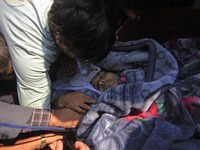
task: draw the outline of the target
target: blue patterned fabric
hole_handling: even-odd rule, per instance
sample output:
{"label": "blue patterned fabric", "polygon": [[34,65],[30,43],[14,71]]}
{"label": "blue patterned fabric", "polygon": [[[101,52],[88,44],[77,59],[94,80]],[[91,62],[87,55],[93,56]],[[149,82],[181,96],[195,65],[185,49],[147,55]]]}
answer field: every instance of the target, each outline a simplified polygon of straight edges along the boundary
{"label": "blue patterned fabric", "polygon": [[[98,64],[100,68],[120,72],[127,77],[130,83],[119,85],[106,90],[98,99],[99,103],[92,108],[85,116],[76,134],[77,135],[77,139],[83,141],[90,146],[91,149],[107,150],[107,149],[111,150],[158,149],[182,149],[186,148],[185,145],[189,145],[193,149],[198,149],[200,145],[200,140],[192,139],[196,130],[196,125],[191,116],[181,101],[180,91],[176,89],[184,84],[178,81],[175,85],[179,71],[177,61],[168,50],[152,39],[141,39],[141,40],[125,42],[117,42],[108,56]],[[142,108],[149,108],[153,102],[157,102],[162,100],[166,108],[166,118],[155,116],[143,119],[139,119],[127,120],[125,116],[129,115],[132,109],[143,111],[146,111]],[[200,96],[199,86],[195,86],[193,90],[196,91],[195,95]],[[190,84],[198,83],[199,74],[193,77],[194,81]]]}

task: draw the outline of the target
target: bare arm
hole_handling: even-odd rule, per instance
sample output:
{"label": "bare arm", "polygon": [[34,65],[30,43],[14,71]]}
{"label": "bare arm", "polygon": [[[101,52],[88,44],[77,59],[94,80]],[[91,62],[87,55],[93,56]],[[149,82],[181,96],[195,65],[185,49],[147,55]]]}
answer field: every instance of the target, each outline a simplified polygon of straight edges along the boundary
{"label": "bare arm", "polygon": [[57,126],[55,127],[72,128],[73,128],[77,127],[80,123],[84,116],[84,114],[81,114],[74,111],[70,109],[66,108],[61,108],[63,109],[53,109],[51,114],[50,123],[49,121],[49,126],[53,127]]}
{"label": "bare arm", "polygon": [[[40,148],[41,144],[41,136],[35,136],[37,137],[32,137],[16,141],[14,145],[8,146],[3,146],[1,143],[0,148],[0,150],[6,150],[4,149],[14,150],[18,150],[16,149],[23,150],[31,150]],[[63,138],[63,136],[62,135],[58,135],[51,133],[49,134],[45,134],[46,140],[46,144],[50,146],[52,150],[63,150],[63,142],[61,141]]]}

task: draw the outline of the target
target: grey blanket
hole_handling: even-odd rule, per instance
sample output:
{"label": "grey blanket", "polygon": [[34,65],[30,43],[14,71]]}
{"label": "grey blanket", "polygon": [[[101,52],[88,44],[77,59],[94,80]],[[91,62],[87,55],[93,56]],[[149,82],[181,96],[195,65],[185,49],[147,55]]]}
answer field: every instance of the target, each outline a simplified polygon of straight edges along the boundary
{"label": "grey blanket", "polygon": [[[123,42],[119,42],[114,45],[112,50],[108,56],[103,61],[98,64],[101,68],[114,71],[122,72],[122,74],[128,78],[129,83],[116,86],[105,91],[98,99],[99,103],[92,108],[85,116],[76,134],[77,135],[77,139],[83,141],[90,146],[91,149],[109,150],[150,149],[187,149],[189,146],[192,149],[200,149],[200,140],[194,137],[200,122],[198,113],[196,113],[193,117],[182,102],[180,95],[184,81],[176,81],[179,71],[177,61],[171,54],[171,53],[154,40],[150,39],[142,39],[137,41]],[[191,96],[200,96],[199,86],[197,84],[199,81],[199,74],[185,79],[191,84],[183,87],[185,89],[190,88]],[[200,105],[197,101],[195,105],[196,111],[199,112]],[[151,114],[146,116],[140,114],[145,112]],[[195,83],[196,85],[191,90],[191,86]],[[162,108],[163,112],[156,112]]]}

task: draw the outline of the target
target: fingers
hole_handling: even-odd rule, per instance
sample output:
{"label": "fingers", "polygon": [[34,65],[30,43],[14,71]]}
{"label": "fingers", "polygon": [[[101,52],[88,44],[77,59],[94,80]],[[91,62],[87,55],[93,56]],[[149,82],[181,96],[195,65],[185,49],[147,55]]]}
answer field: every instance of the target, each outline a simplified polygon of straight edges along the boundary
{"label": "fingers", "polygon": [[64,75],[69,76],[75,73],[75,69],[73,64],[67,64],[69,65],[64,65],[63,64],[62,69],[64,73]]}
{"label": "fingers", "polygon": [[80,101],[78,105],[74,105],[74,107],[72,104],[71,109],[79,113],[87,113],[87,110],[88,112],[91,108],[90,104],[94,103],[93,104],[95,103],[96,105],[96,101],[91,103],[91,101]]}
{"label": "fingers", "polygon": [[68,57],[69,58],[63,59],[65,60],[61,66],[62,70],[64,74],[64,75],[69,76],[70,76],[76,72],[78,67],[77,64],[76,60],[72,59]]}
{"label": "fingers", "polygon": [[91,109],[90,103],[91,104],[97,104],[98,102],[98,101],[92,98],[92,97],[80,92],[71,92],[73,93],[68,93],[59,97],[59,98],[55,103],[56,108],[68,108],[73,110],[79,113],[85,113],[89,110]]}
{"label": "fingers", "polygon": [[91,108],[91,106],[87,104],[85,104],[85,103],[80,106],[80,107],[87,111],[89,111]]}
{"label": "fingers", "polygon": [[97,103],[99,102],[90,96],[80,92],[75,92],[73,93],[79,95],[80,99],[80,100],[84,101],[84,103],[98,104]]}
{"label": "fingers", "polygon": [[78,150],[90,150],[90,148],[84,143],[80,141],[76,141],[75,144],[75,148]]}
{"label": "fingers", "polygon": [[59,140],[57,141],[50,144],[49,143],[49,147],[53,150],[63,150],[63,141],[61,140]]}
{"label": "fingers", "polygon": [[73,106],[70,108],[68,109],[72,109],[72,110],[77,112],[80,113],[84,114],[87,113],[87,110],[88,112],[91,108],[91,106],[87,104],[83,103],[82,103],[78,106]]}
{"label": "fingers", "polygon": [[63,139],[63,135],[47,134],[45,135],[46,139],[46,143],[49,144],[59,140]]}
{"label": "fingers", "polygon": [[84,103],[96,104],[98,103],[98,101],[92,98],[89,98],[88,101],[87,101]]}
{"label": "fingers", "polygon": [[64,75],[67,76],[68,74],[68,73],[67,69],[65,65],[61,65],[61,69]]}
{"label": "fingers", "polygon": [[50,146],[52,150],[63,150],[63,142],[61,140],[63,139],[63,135],[48,134],[45,135],[46,143],[46,144]]}
{"label": "fingers", "polygon": [[[48,144],[53,142],[57,140],[63,139],[63,136],[62,135],[58,135],[51,133],[49,134],[45,134],[46,142]],[[41,141],[41,136],[37,136],[35,137],[31,137],[26,139],[20,140],[19,140],[14,144],[22,144],[31,142],[40,141]]]}
{"label": "fingers", "polygon": [[61,140],[60,139],[57,143],[57,145],[56,150],[63,150],[63,141]]}
{"label": "fingers", "polygon": [[[35,136],[37,137],[32,137],[16,141],[14,145],[12,146],[4,147],[4,149],[14,150],[18,149],[23,150],[32,149],[36,149],[40,147],[41,145],[41,136]],[[46,144],[48,144],[48,145],[58,141],[59,140],[63,139],[63,136],[61,135],[57,135],[52,133],[50,134],[45,134]],[[60,146],[61,143],[60,142],[58,143],[59,145],[58,146],[62,148],[61,144]],[[60,150],[62,149],[57,149]],[[56,148],[55,150],[57,150]]]}
{"label": "fingers", "polygon": [[80,107],[75,107],[77,108],[73,108],[71,109],[79,113],[83,114],[87,113],[87,110],[84,109]]}

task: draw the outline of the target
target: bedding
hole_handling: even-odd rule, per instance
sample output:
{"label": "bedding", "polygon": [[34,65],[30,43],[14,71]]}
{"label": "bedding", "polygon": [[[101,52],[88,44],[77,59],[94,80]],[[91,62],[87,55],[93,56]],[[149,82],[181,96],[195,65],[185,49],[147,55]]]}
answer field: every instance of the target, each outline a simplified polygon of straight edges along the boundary
{"label": "bedding", "polygon": [[200,149],[200,71],[200,65],[199,61],[200,49],[200,44],[199,39],[194,39],[180,39],[167,42],[162,45],[152,39],[142,39],[133,41],[121,42],[116,42],[108,56],[98,64],[99,67],[108,70],[121,72],[128,77],[129,83],[116,86],[107,90],[98,97],[99,104],[93,106],[91,110],[85,115],[81,124],[76,133],[77,139],[83,141],[92,149],[116,150],[151,149]]}

